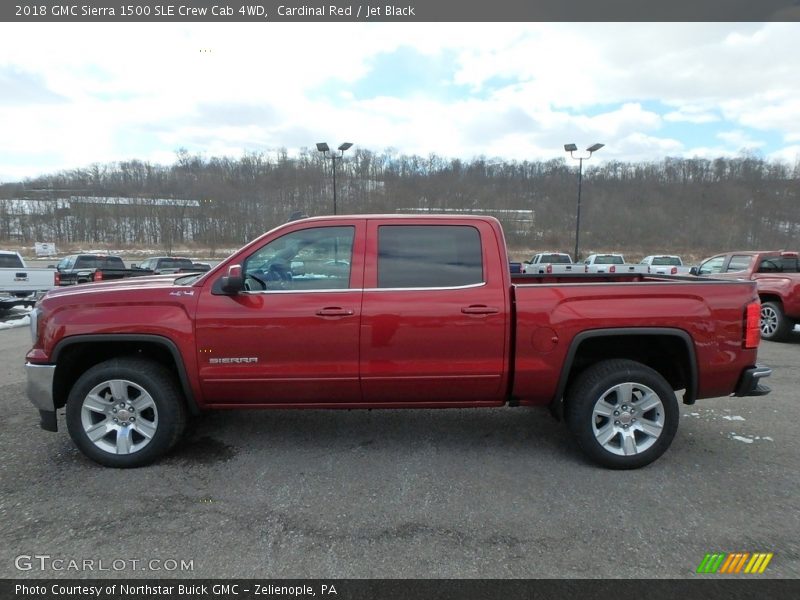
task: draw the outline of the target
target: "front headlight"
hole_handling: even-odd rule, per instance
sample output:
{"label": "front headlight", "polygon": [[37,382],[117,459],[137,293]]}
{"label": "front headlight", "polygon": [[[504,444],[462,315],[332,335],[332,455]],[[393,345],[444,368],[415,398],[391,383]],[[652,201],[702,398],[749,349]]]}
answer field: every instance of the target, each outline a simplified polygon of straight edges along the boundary
{"label": "front headlight", "polygon": [[32,341],[35,346],[38,337],[39,315],[38,307],[34,307],[29,314],[30,322],[30,329]]}

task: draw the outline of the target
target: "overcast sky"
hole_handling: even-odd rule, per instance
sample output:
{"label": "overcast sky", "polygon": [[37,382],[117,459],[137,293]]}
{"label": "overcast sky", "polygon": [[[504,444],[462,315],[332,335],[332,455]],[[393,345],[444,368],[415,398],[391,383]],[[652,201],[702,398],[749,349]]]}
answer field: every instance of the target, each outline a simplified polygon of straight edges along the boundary
{"label": "overcast sky", "polygon": [[581,149],[597,141],[607,145],[591,160],[659,160],[667,156],[731,156],[746,151],[793,164],[800,156],[800,23],[626,23],[608,24],[354,23],[60,24],[0,23],[0,183],[60,170],[134,158],[170,164],[181,147],[207,157],[286,149],[292,154],[326,140],[333,148],[346,140],[375,152],[393,148],[397,153],[514,160],[547,160],[564,156],[563,143],[575,142]]}

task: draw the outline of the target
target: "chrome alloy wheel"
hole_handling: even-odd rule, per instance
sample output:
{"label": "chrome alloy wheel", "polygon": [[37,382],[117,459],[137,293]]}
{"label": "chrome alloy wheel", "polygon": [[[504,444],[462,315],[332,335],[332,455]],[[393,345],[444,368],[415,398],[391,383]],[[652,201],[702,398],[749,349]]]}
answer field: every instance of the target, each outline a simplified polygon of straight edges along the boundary
{"label": "chrome alloy wheel", "polygon": [[592,415],[592,426],[595,439],[607,451],[617,455],[628,456],[640,454],[652,446],[660,438],[665,422],[665,410],[661,398],[649,387],[640,383],[626,382],[612,387],[602,394],[594,404]]}
{"label": "chrome alloy wheel", "polygon": [[142,387],[131,381],[120,379],[114,379],[100,383],[90,390],[81,403],[81,424],[86,437],[98,448],[108,453],[123,455],[138,452],[150,443],[158,428],[158,413],[154,400]]}
{"label": "chrome alloy wheel", "polygon": [[779,324],[779,315],[773,306],[769,304],[762,304],[760,311],[760,327],[762,335],[766,337],[769,337],[775,334]]}

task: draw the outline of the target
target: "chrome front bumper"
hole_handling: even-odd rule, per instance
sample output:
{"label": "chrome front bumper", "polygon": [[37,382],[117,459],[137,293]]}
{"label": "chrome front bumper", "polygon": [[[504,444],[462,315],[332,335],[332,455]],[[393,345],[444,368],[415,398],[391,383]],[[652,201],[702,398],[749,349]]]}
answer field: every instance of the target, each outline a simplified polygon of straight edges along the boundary
{"label": "chrome front bumper", "polygon": [[42,365],[26,363],[27,389],[27,395],[32,404],[39,410],[41,419],[41,428],[50,431],[57,431],[56,417],[53,393],[53,382],[56,365]]}

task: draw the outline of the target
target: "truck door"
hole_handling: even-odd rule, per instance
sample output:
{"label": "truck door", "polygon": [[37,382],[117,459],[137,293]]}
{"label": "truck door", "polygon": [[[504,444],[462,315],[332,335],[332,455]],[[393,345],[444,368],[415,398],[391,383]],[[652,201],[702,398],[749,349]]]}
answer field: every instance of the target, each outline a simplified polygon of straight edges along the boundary
{"label": "truck door", "polygon": [[494,404],[502,402],[508,346],[506,296],[504,281],[507,265],[498,258],[498,248],[487,249],[480,243],[484,234],[494,241],[494,232],[486,221],[474,220],[454,225],[416,220],[404,223],[396,218],[389,220],[368,220],[365,282],[361,326],[361,381],[364,400],[372,404],[448,404],[484,402]]}
{"label": "truck door", "polygon": [[198,308],[196,331],[199,372],[204,398],[208,403],[243,404],[250,403],[279,404],[357,402],[361,399],[358,377],[359,359],[358,343],[363,271],[364,220],[299,224],[256,249],[242,260],[246,290],[236,295],[221,294],[210,286],[204,287]]}

